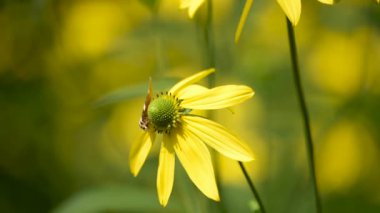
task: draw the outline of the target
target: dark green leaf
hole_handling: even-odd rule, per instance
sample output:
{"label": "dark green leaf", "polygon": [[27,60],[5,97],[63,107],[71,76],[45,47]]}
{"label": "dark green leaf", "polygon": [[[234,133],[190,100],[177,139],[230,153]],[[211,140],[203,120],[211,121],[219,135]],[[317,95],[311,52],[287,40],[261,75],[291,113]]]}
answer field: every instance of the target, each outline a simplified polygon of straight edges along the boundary
{"label": "dark green leaf", "polygon": [[73,213],[116,212],[158,212],[162,211],[179,212],[180,206],[173,197],[170,201],[167,207],[163,208],[159,203],[157,199],[156,191],[143,189],[131,186],[107,186],[87,190],[77,193],[53,211],[55,213]]}
{"label": "dark green leaf", "polygon": [[[99,107],[108,105],[122,102],[137,97],[145,97],[147,93],[148,84],[146,83],[143,83],[139,84],[125,87],[112,92],[104,96],[95,102],[94,105],[95,107]],[[158,92],[167,89],[175,83],[176,81],[172,79],[162,79],[164,80],[160,80],[153,82],[153,93]]]}
{"label": "dark green leaf", "polygon": [[140,0],[141,2],[154,12],[157,11],[159,3],[160,3],[160,0]]}

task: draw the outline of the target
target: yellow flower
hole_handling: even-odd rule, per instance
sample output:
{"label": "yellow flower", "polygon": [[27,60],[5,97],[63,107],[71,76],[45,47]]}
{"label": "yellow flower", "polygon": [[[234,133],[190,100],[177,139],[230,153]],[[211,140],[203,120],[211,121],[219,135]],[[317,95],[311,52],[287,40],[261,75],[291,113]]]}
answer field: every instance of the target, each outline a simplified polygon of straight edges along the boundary
{"label": "yellow flower", "polygon": [[210,69],[198,73],[186,78],[173,86],[168,92],[157,94],[154,99],[151,99],[151,86],[148,92],[140,121],[140,127],[144,130],[139,140],[134,143],[130,152],[130,168],[133,175],[137,176],[147,157],[157,134],[162,134],[163,138],[160,149],[158,170],[157,175],[157,188],[159,201],[162,206],[166,206],[172,190],[174,179],[175,153],[192,182],[208,197],[219,202],[219,195],[216,183],[210,154],[206,144],[223,155],[232,159],[240,161],[249,161],[253,160],[253,155],[248,147],[221,125],[198,115],[193,114],[191,110],[211,110],[224,108],[233,106],[243,102],[252,97],[254,93],[250,87],[242,85],[229,85],[221,86],[209,89],[194,83],[204,78],[216,70]]}
{"label": "yellow flower", "polygon": [[190,18],[194,18],[193,17],[195,13],[198,9],[205,1],[206,0],[181,0],[180,7],[182,9],[188,9],[188,14]]}
{"label": "yellow flower", "polygon": [[[301,0],[277,0],[278,3],[290,21],[292,22],[293,26],[295,26],[298,24],[301,14]],[[239,39],[241,34],[251,7],[252,7],[253,1],[254,0],[247,0],[244,7],[243,12],[240,19],[235,35],[235,41],[237,42]],[[188,9],[188,14],[190,18],[194,18],[193,17],[195,13],[198,9],[205,1],[206,0],[181,0],[180,7],[182,9]],[[331,5],[338,1],[339,0],[317,0],[322,3]],[[380,0],[375,0],[379,3],[380,3]]]}
{"label": "yellow flower", "polygon": [[[290,21],[292,22],[293,26],[297,25],[301,15],[301,0],[277,0],[278,3]],[[235,43],[239,40],[243,27],[244,26],[251,7],[253,3],[253,0],[247,0],[242,13],[235,35]],[[330,4],[330,5],[336,2],[338,0],[317,0],[320,2],[326,4]]]}

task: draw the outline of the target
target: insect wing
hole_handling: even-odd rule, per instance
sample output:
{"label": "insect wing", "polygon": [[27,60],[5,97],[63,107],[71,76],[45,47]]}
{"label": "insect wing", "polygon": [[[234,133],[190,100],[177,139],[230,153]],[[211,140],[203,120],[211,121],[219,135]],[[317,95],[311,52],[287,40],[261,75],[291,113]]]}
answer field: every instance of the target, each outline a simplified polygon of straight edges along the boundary
{"label": "insect wing", "polygon": [[150,102],[151,102],[152,92],[151,77],[149,80],[149,84],[147,94],[143,108],[141,116],[139,123],[140,128],[144,130],[145,131],[149,130],[148,129],[149,122],[148,117],[148,113],[147,113]]}

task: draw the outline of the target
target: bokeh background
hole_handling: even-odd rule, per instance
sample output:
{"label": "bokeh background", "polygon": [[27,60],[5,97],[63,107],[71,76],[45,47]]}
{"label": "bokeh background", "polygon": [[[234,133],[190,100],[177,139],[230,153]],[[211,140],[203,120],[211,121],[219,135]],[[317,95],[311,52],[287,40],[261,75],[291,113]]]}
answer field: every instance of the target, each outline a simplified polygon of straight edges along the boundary
{"label": "bokeh background", "polygon": [[[177,163],[174,188],[168,207],[162,209],[156,197],[157,143],[138,177],[134,178],[129,171],[128,156],[130,145],[139,135],[138,123],[149,77],[152,77],[155,91],[168,88],[179,79],[206,68],[208,63],[202,26],[206,9],[202,6],[193,21],[187,17],[187,11],[178,9],[180,0],[0,0],[0,212],[222,212],[254,212],[256,205],[237,163],[216,154],[214,164],[218,172],[222,202],[216,203],[205,198],[189,180],[181,166]],[[303,1],[301,18],[296,33],[302,79],[310,113],[316,157],[318,182],[322,197],[324,212],[380,212],[380,6],[373,0],[344,0],[333,6],[323,5],[316,1]],[[254,98],[234,108],[234,113],[224,109],[214,112],[214,119],[223,124],[249,144],[257,158],[254,162],[246,164],[268,212],[314,212],[313,194],[306,155],[303,128],[293,82],[287,38],[285,16],[275,1],[255,0],[239,44],[234,44],[234,33],[244,4],[243,0],[214,0],[213,40],[215,49],[216,85],[229,84],[247,84],[256,91]]]}

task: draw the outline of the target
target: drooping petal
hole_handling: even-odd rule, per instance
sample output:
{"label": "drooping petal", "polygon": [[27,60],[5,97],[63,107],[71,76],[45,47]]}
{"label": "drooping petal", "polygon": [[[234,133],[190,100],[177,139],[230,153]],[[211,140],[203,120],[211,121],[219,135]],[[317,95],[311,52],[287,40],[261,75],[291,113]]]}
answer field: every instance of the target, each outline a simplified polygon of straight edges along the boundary
{"label": "drooping petal", "polygon": [[197,73],[193,75],[182,80],[173,86],[169,91],[171,93],[175,95],[183,89],[188,86],[199,81],[215,71],[214,67]]}
{"label": "drooping petal", "polygon": [[[331,5],[337,2],[337,0],[317,0],[322,3]],[[380,0],[376,0],[379,2],[380,2]]]}
{"label": "drooping petal", "polygon": [[237,43],[239,41],[242,31],[247,19],[249,13],[253,3],[253,0],[247,0],[244,7],[237,29],[235,33],[235,42]]}
{"label": "drooping petal", "polygon": [[194,84],[195,85],[190,85],[179,91],[176,96],[180,99],[187,99],[192,98],[196,96],[198,96],[202,94],[207,91],[208,91],[208,88],[204,87],[200,85]]}
{"label": "drooping petal", "polygon": [[195,116],[182,116],[183,124],[185,129],[186,127],[190,132],[198,137],[208,145],[216,150],[225,156],[239,161],[249,161],[254,160],[253,154],[251,153],[250,149],[235,136],[230,133],[221,125],[217,123],[207,119]]}
{"label": "drooping petal", "polygon": [[180,8],[183,9],[187,9],[188,7],[188,14],[190,18],[194,18],[193,17],[195,13],[198,9],[205,1],[206,0],[181,0]]}
{"label": "drooping petal", "polygon": [[291,22],[292,22],[293,26],[296,26],[300,18],[301,14],[301,0],[277,0],[278,4],[279,4],[286,15]]}
{"label": "drooping petal", "polygon": [[167,205],[170,195],[172,191],[174,179],[175,159],[175,154],[172,143],[167,135],[164,135],[163,140],[163,144],[162,142],[161,147],[159,159],[159,163],[157,175],[157,190],[160,204],[165,207]]}
{"label": "drooping petal", "polygon": [[185,108],[196,109],[201,109],[205,110],[210,109],[219,109],[228,107],[236,105],[243,102],[248,99],[252,97],[254,94],[253,90],[250,87],[242,85],[224,85],[226,86],[221,86],[210,89],[197,96],[191,98],[185,99],[181,102],[181,106]]}
{"label": "drooping petal", "polygon": [[210,155],[209,151],[205,144],[196,137],[191,134],[187,134],[185,129],[184,131],[178,133],[173,137],[175,141],[174,146],[175,151],[180,161],[186,172],[192,181],[200,190],[204,194],[211,199],[219,201],[219,196],[215,178],[214,172]]}
{"label": "drooping petal", "polygon": [[155,137],[155,133],[150,131],[146,131],[140,136],[139,140],[134,143],[131,148],[129,157],[130,163],[130,167],[131,173],[135,176],[137,176],[147,157],[154,141]]}

